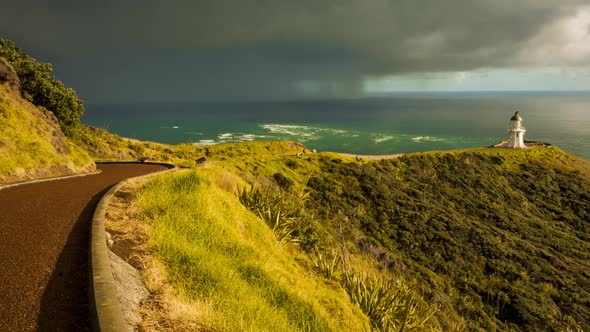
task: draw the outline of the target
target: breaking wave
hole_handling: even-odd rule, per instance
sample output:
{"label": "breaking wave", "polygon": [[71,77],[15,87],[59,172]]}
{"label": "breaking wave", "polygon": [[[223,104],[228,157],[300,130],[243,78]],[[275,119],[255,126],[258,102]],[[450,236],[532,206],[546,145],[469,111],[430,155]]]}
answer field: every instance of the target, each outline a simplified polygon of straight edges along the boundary
{"label": "breaking wave", "polygon": [[424,142],[422,141],[431,142],[444,141],[444,139],[440,138],[433,137],[429,136],[416,136],[418,137],[413,137],[412,140],[416,142]]}
{"label": "breaking wave", "polygon": [[280,136],[290,136],[301,142],[319,139],[327,135],[345,136],[350,133],[346,130],[330,128],[325,128],[303,125],[277,124],[260,124],[259,127],[265,130],[275,137],[280,138]]}
{"label": "breaking wave", "polygon": [[372,139],[375,144],[377,144],[392,140],[393,138],[394,140],[394,136],[388,135],[374,135]]}
{"label": "breaking wave", "polygon": [[249,133],[243,134],[245,133],[222,133],[217,135],[216,139],[202,139],[197,142],[192,143],[200,146],[220,144],[223,143],[254,141],[258,138],[265,138],[268,136],[262,135],[258,135]]}

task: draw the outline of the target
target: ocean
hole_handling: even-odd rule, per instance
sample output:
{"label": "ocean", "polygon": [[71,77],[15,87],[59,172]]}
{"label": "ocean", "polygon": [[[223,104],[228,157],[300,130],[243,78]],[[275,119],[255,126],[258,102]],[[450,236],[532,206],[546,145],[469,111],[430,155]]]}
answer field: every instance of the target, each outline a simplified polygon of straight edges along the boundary
{"label": "ocean", "polygon": [[301,142],[311,149],[359,154],[387,154],[467,148],[493,145],[506,139],[509,120],[516,110],[520,111],[527,132],[524,139],[547,142],[590,161],[590,93],[441,93],[437,94],[414,94],[356,99],[290,101],[249,101],[113,104],[88,104],[82,122],[93,126],[105,128],[114,133],[127,137],[170,144],[187,143],[202,145],[255,140],[291,140]]}

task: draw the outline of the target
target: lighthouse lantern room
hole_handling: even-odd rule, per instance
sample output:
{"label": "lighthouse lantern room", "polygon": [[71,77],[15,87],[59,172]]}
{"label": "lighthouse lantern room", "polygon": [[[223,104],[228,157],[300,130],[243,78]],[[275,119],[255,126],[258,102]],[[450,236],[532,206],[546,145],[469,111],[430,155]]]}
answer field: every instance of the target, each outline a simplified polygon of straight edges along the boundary
{"label": "lighthouse lantern room", "polygon": [[514,115],[510,120],[510,127],[508,130],[509,134],[508,143],[508,148],[526,148],[524,141],[524,137],[526,130],[522,125],[523,120],[518,111],[516,111]]}

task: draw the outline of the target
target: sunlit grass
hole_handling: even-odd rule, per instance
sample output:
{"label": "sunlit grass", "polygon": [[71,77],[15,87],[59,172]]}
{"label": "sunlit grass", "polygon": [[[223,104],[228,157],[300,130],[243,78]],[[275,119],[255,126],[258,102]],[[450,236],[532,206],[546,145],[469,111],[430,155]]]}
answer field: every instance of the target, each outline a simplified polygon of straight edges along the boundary
{"label": "sunlit grass", "polygon": [[166,267],[169,279],[178,289],[181,294],[206,309],[209,314],[200,318],[207,327],[213,330],[242,331],[334,331],[350,330],[361,331],[368,326],[366,318],[350,301],[344,290],[326,283],[296,262],[299,253],[279,245],[270,229],[265,223],[243,207],[235,197],[209,180],[217,177],[206,170],[163,176],[150,182],[138,195],[137,200],[150,227],[150,247],[153,253]]}
{"label": "sunlit grass", "polygon": [[19,97],[16,92],[9,91],[6,86],[0,86],[0,135],[2,139],[0,143],[0,176],[11,173],[18,169],[25,171],[46,168],[51,166],[84,167],[93,163],[87,153],[64,138],[64,143],[68,145],[70,150],[68,154],[57,151],[51,140],[56,139],[52,135],[52,131],[60,128],[52,128],[43,120],[41,111]]}

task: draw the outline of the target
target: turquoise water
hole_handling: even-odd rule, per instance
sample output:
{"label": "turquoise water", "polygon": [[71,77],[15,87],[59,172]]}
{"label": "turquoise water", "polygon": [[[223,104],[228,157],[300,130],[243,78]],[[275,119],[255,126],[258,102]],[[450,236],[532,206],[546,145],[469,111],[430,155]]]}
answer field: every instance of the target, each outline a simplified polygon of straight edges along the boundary
{"label": "turquoise water", "polygon": [[501,95],[497,96],[479,95],[435,95],[341,100],[280,102],[216,102],[131,104],[121,105],[88,105],[82,121],[87,124],[105,128],[120,135],[139,139],[173,144],[188,142],[201,145],[240,141],[282,139],[302,142],[310,149],[366,154],[387,154],[487,146],[506,139],[509,120],[516,110],[520,111],[527,129],[526,139],[545,141],[586,159],[590,159],[590,95]]}

